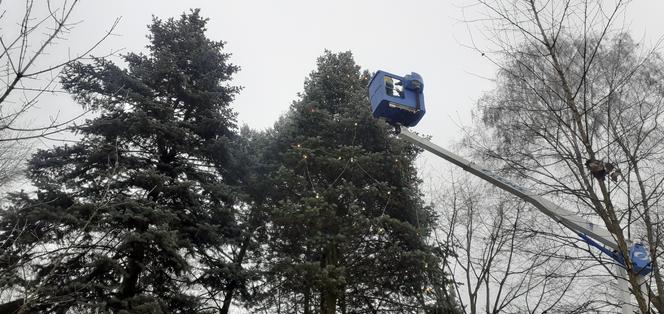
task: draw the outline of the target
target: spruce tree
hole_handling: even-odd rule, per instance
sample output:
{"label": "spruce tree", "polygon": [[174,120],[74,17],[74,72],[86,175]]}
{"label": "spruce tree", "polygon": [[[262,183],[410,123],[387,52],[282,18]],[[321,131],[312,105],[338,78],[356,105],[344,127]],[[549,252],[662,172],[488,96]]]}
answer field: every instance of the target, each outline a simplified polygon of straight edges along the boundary
{"label": "spruce tree", "polygon": [[[125,68],[107,60],[97,59],[90,64],[76,63],[66,69],[61,83],[82,105],[93,109],[97,116],[75,129],[82,138],[77,143],[40,151],[29,162],[29,176],[37,190],[35,197],[23,193],[15,195],[13,206],[2,212],[0,231],[3,268],[12,275],[2,282],[3,288],[23,287],[26,293],[25,311],[52,312],[93,312],[144,313],[199,312],[206,308],[206,299],[218,297],[204,293],[236,280],[219,268],[232,269],[232,261],[225,262],[209,254],[239,240],[241,234],[235,220],[236,185],[240,167],[230,157],[228,147],[236,136],[235,115],[229,106],[239,88],[227,84],[238,67],[228,62],[229,54],[223,52],[224,43],[208,39],[205,35],[207,21],[195,10],[176,19],[161,20],[155,17],[151,26],[146,54],[130,53],[124,56]],[[25,277],[20,273],[26,270],[33,273]]]}
{"label": "spruce tree", "polygon": [[306,80],[303,95],[276,125],[273,141],[266,154],[273,165],[269,177],[272,189],[268,196],[272,201],[267,279],[268,286],[262,307],[288,307],[293,313],[351,313],[392,311],[405,312],[425,309],[430,289],[429,270],[440,267],[440,260],[424,240],[433,227],[434,217],[432,209],[424,204],[414,163],[418,150],[390,135],[390,128],[371,116],[367,95],[368,73],[361,73],[350,52],[335,54],[327,51],[318,61],[318,67]]}
{"label": "spruce tree", "polygon": [[210,250],[207,257],[211,269],[203,279],[210,285],[208,291],[215,295],[223,295],[223,302],[220,310],[221,314],[231,313],[231,302],[239,301],[243,306],[252,301],[256,284],[260,284],[260,270],[263,264],[264,247],[266,242],[265,225],[268,218],[270,199],[266,192],[270,190],[269,181],[263,179],[268,170],[264,161],[268,159],[265,155],[265,147],[270,143],[271,133],[267,132],[256,131],[244,126],[230,148],[234,160],[242,161],[234,167],[240,172],[236,193],[238,202],[234,208],[235,223],[239,232],[236,240],[230,241],[224,245]]}

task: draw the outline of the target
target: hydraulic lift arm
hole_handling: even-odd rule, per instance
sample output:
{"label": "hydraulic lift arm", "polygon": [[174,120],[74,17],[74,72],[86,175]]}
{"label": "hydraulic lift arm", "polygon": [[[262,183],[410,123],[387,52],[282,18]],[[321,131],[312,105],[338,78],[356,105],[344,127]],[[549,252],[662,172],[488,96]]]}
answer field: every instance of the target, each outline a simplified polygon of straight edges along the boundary
{"label": "hydraulic lift arm", "polygon": [[[626,278],[626,262],[624,256],[618,252],[618,246],[614,237],[610,232],[576,214],[561,207],[530,191],[512,183],[490,171],[455,154],[440,147],[410,131],[406,127],[416,126],[426,112],[423,95],[424,85],[421,76],[414,72],[403,77],[382,71],[377,71],[369,84],[369,95],[373,116],[377,118],[384,119],[395,128],[399,137],[452,163],[480,178],[532,204],[539,210],[576,233],[581,239],[609,256],[621,265],[619,277]],[[632,269],[638,276],[640,281],[645,282],[646,276],[651,270],[651,260],[648,251],[642,243],[629,243],[629,260],[632,265]],[[624,302],[622,308],[622,313],[633,313],[629,288],[626,280],[618,279]],[[394,94],[395,79],[404,88],[401,92]]]}
{"label": "hydraulic lift arm", "polygon": [[544,213],[578,234],[584,234],[612,249],[618,249],[618,245],[610,232],[590,222],[574,213],[560,207],[538,195],[510,182],[507,180],[498,176],[491,171],[483,168],[449,151],[410,131],[406,128],[400,128],[399,137],[448,161],[456,165],[482,179],[530,203]]}

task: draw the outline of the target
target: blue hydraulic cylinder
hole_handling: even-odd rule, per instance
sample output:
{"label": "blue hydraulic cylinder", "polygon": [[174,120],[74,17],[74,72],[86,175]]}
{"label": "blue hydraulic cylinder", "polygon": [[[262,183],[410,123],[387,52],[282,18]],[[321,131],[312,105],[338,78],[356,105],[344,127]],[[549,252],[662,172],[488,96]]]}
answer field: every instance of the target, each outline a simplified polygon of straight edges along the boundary
{"label": "blue hydraulic cylinder", "polygon": [[[640,243],[635,243],[630,247],[629,252],[632,263],[632,267],[634,272],[641,276],[645,276],[652,271],[652,267],[649,253],[646,247]],[[579,233],[578,235],[588,244],[595,247],[613,259],[624,267],[625,263],[624,258],[616,252],[610,251],[586,235],[585,234]]]}
{"label": "blue hydraulic cylinder", "polygon": [[369,95],[373,116],[377,118],[383,118],[390,124],[410,127],[414,126],[419,122],[426,112],[424,103],[423,90],[424,87],[422,77],[418,74],[414,72],[403,77],[382,71],[378,71],[373,77],[369,85]]}
{"label": "blue hydraulic cylinder", "polygon": [[625,264],[624,258],[619,254],[616,252],[610,250],[601,245],[586,235],[582,233],[578,233],[578,234],[581,238],[583,240],[590,245],[598,249],[603,253],[610,257],[620,264],[624,266]]}

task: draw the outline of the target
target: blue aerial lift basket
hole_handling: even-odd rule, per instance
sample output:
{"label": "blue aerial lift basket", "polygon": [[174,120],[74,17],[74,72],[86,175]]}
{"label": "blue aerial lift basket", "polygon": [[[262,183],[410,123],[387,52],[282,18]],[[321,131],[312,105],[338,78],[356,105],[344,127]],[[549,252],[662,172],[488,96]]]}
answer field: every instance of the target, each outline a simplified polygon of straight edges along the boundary
{"label": "blue aerial lift basket", "polygon": [[634,273],[635,272],[641,276],[645,276],[652,271],[651,257],[650,256],[648,250],[644,245],[640,243],[636,243],[629,249],[630,255],[630,259],[632,260]]}
{"label": "blue aerial lift basket", "polygon": [[389,124],[411,127],[416,125],[425,114],[425,109],[423,93],[423,82],[422,77],[418,74],[413,72],[403,77],[382,71],[378,71],[373,77],[369,85],[369,96],[374,117],[379,118],[384,118]]}

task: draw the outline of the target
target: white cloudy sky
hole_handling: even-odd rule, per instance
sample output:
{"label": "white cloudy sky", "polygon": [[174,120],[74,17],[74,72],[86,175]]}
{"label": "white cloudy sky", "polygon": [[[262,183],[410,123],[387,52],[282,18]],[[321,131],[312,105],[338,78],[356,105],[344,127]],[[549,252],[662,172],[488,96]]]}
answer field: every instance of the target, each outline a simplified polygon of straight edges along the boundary
{"label": "white cloudy sky", "polygon": [[[233,54],[231,61],[243,68],[233,80],[244,89],[233,104],[239,115],[239,122],[258,129],[270,127],[296,97],[297,92],[301,91],[304,79],[315,67],[316,58],[326,49],[334,51],[352,50],[358,64],[369,70],[383,69],[400,75],[413,71],[420,73],[424,78],[428,113],[416,130],[435,136],[436,140],[444,144],[451,143],[460,136],[459,123],[467,123],[470,111],[482,92],[492,89],[493,83],[488,79],[494,75],[496,69],[477,53],[464,46],[470,42],[468,32],[475,32],[474,26],[463,22],[462,7],[468,3],[464,0],[446,1],[339,0],[334,1],[300,0],[260,1],[218,0],[198,1],[130,0],[98,1],[82,1],[74,13],[74,20],[79,21],[68,36],[69,40],[54,46],[42,62],[47,63],[81,51],[97,38],[120,16],[121,20],[112,37],[105,41],[96,51],[97,56],[118,49],[135,52],[143,50],[147,43],[146,34],[152,15],[164,18],[176,16],[192,8],[201,8],[202,15],[209,18],[209,38],[227,41],[226,50]],[[643,0],[633,2],[623,19],[637,39],[644,39],[648,45],[664,34],[663,1]],[[46,118],[58,111],[63,116],[71,115],[77,108],[68,97],[49,97],[42,100],[33,115],[35,121]],[[0,26],[3,32],[10,32],[12,20],[20,17],[24,0],[2,1],[7,13]],[[474,38],[480,46],[484,43],[479,36]],[[466,7],[467,12],[472,15],[474,7]]]}

